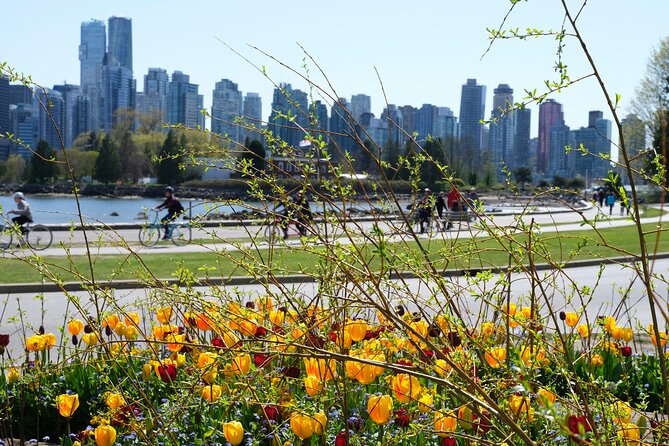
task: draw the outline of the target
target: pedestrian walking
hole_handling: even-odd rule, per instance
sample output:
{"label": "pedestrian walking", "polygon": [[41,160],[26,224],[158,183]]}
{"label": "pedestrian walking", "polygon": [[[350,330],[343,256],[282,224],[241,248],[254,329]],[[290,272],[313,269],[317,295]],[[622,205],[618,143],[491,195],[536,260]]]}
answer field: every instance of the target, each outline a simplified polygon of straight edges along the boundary
{"label": "pedestrian walking", "polygon": [[611,217],[613,210],[613,208],[615,204],[615,196],[613,192],[614,191],[609,191],[606,197],[606,204],[609,208],[609,214]]}

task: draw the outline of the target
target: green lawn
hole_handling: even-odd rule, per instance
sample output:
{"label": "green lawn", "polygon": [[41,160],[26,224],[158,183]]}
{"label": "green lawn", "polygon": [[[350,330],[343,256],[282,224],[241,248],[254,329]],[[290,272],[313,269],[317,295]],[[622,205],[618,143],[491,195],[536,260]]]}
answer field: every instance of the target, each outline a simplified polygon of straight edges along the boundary
{"label": "green lawn", "polygon": [[[394,265],[394,269],[419,271],[424,270],[426,258],[420,253],[417,242],[389,243],[381,256],[376,248],[370,245],[363,245],[357,253],[352,246],[343,245],[339,258],[324,258],[315,252],[308,252],[299,247],[291,247],[270,251],[266,248],[261,250],[250,249],[225,253],[142,254],[140,258],[117,255],[94,256],[94,272],[98,282],[113,279],[151,279],[152,275],[159,278],[175,277],[178,268],[189,269],[196,277],[243,276],[248,275],[247,269],[267,272],[268,268],[263,265],[273,265],[272,272],[276,274],[312,272],[321,264],[338,264],[344,262],[352,266],[364,267],[359,258],[364,258],[375,270],[381,266],[382,256],[384,265]],[[473,268],[507,265],[510,257],[506,248],[511,247],[517,261],[528,263],[528,234],[521,234],[497,240],[487,238],[463,239],[454,241],[433,239],[421,241],[421,245],[426,251],[428,259],[438,269]],[[621,252],[606,246],[594,230],[548,232],[531,242],[534,263],[544,263],[549,259],[557,263],[575,260],[621,256]],[[87,278],[91,275],[85,256],[49,257],[41,259],[44,267],[65,281],[77,280],[77,274]],[[0,283],[40,282],[42,278],[35,265],[36,259],[0,259],[0,267],[4,273],[0,277]],[[638,253],[638,237],[634,226],[600,230],[600,234],[610,245],[629,252]],[[657,252],[669,252],[669,237],[665,236],[662,230]],[[655,235],[646,239],[652,252],[655,245]],[[651,224],[643,226],[645,231],[652,231],[657,228]],[[312,251],[320,249],[312,247]]]}

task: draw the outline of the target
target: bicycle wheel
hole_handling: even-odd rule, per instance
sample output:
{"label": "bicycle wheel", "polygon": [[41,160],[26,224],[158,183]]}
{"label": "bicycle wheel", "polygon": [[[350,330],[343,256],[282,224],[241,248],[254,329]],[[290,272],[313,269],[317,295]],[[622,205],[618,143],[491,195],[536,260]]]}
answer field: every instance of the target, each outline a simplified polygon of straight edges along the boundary
{"label": "bicycle wheel", "polygon": [[0,226],[0,250],[6,250],[10,248],[13,239],[12,232],[12,228],[5,226]]}
{"label": "bicycle wheel", "polygon": [[150,247],[154,246],[160,241],[161,233],[160,227],[156,226],[146,226],[139,229],[139,240],[141,244],[145,246]]}
{"label": "bicycle wheel", "polygon": [[279,235],[279,229],[278,225],[272,224],[271,223],[266,226],[264,233],[264,236],[266,241],[271,244],[275,242],[277,239]]}
{"label": "bicycle wheel", "polygon": [[47,249],[51,245],[53,238],[51,231],[46,226],[42,225],[35,225],[30,227],[27,236],[27,242],[30,247],[34,250],[39,251]]}
{"label": "bicycle wheel", "polygon": [[184,223],[177,223],[171,226],[172,231],[171,235],[171,239],[174,245],[179,246],[183,246],[191,242],[192,235],[192,231],[190,226]]}

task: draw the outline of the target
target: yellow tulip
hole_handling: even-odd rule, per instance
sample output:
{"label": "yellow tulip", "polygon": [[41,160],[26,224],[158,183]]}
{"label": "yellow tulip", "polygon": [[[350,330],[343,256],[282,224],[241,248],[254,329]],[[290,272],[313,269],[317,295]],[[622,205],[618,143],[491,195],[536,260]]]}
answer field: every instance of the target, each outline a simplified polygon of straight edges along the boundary
{"label": "yellow tulip", "polygon": [[506,349],[503,347],[497,347],[485,353],[484,357],[489,365],[494,368],[500,368],[503,364],[506,359],[507,355]]}
{"label": "yellow tulip", "polygon": [[633,329],[628,327],[629,328],[626,328],[622,329],[622,338],[625,342],[629,342],[633,339],[634,335]]}
{"label": "yellow tulip", "polygon": [[314,432],[314,424],[313,420],[310,416],[302,414],[296,413],[291,416],[290,421],[290,425],[293,433],[301,439],[304,440],[312,436]]}
{"label": "yellow tulip", "polygon": [[113,445],[117,434],[115,428],[109,425],[104,424],[97,427],[94,432],[94,436],[97,446],[109,446]]}
{"label": "yellow tulip", "polygon": [[108,326],[113,330],[115,330],[120,321],[120,317],[115,314],[111,314],[113,315],[108,316],[103,323],[103,326]]}
{"label": "yellow tulip", "polygon": [[448,362],[443,359],[437,359],[434,366],[435,370],[440,376],[444,377],[448,375],[452,368],[451,367],[448,363]]}
{"label": "yellow tulip", "polygon": [[514,416],[514,417],[518,418],[524,414],[529,413],[530,407],[530,401],[529,397],[522,396],[516,395],[512,395],[509,399],[509,407]]}
{"label": "yellow tulip", "polygon": [[216,361],[217,356],[215,353],[209,352],[203,352],[199,354],[198,358],[197,365],[199,368],[203,368],[211,365],[215,363]]}
{"label": "yellow tulip", "polygon": [[285,318],[286,313],[284,311],[278,310],[274,310],[269,313],[269,318],[271,322],[275,325],[280,326],[284,324]]}
{"label": "yellow tulip", "polygon": [[[427,336],[429,330],[429,326],[425,320],[419,320],[421,321],[413,322],[409,326],[413,329],[409,333],[411,339],[415,342],[420,342],[424,340]],[[414,334],[414,331],[418,333],[418,335]]]}
{"label": "yellow tulip", "polygon": [[147,363],[142,366],[142,378],[144,381],[148,381],[151,379],[153,372],[153,368],[151,364]]}
{"label": "yellow tulip", "polygon": [[614,317],[610,316],[606,316],[603,320],[603,328],[609,333],[611,333],[616,326],[616,320]]}
{"label": "yellow tulip", "polygon": [[578,324],[580,317],[577,313],[573,312],[569,312],[565,313],[565,322],[568,326],[573,328],[574,327]]}
{"label": "yellow tulip", "polygon": [[251,362],[251,358],[249,354],[243,354],[236,356],[233,360],[234,368],[237,374],[243,375],[249,372]]}
{"label": "yellow tulip", "polygon": [[593,354],[591,360],[591,364],[592,366],[597,367],[603,365],[604,359],[603,361],[603,357],[599,354]]}
{"label": "yellow tulip", "polygon": [[95,346],[98,342],[98,337],[96,333],[94,332],[90,332],[92,333],[85,333],[82,337],[82,341],[85,342],[87,346],[92,347],[90,346]]}
{"label": "yellow tulip", "polygon": [[139,334],[139,331],[137,327],[133,325],[129,326],[126,326],[123,334],[127,340],[136,340]]}
{"label": "yellow tulip", "polygon": [[218,400],[222,394],[222,386],[213,384],[215,385],[207,385],[202,388],[202,395],[205,400],[212,403]]}
{"label": "yellow tulip", "polygon": [[79,398],[77,394],[61,394],[56,397],[56,407],[61,416],[67,418],[71,418],[79,406]]}
{"label": "yellow tulip", "polygon": [[7,382],[11,384],[18,382],[20,378],[20,374],[17,368],[13,367],[11,368],[10,368],[7,374]]}
{"label": "yellow tulip", "polygon": [[418,403],[418,407],[419,411],[423,413],[427,413],[431,411],[433,408],[433,398],[432,394],[428,393],[425,393],[419,398]]}
{"label": "yellow tulip", "polygon": [[316,413],[315,413],[312,419],[313,428],[314,434],[318,435],[322,435],[325,430],[327,423],[327,418],[325,414],[321,411]]}
{"label": "yellow tulip", "polygon": [[186,339],[185,335],[181,334],[168,334],[164,340],[168,342],[167,346],[169,351],[173,353],[178,353],[183,349]]}
{"label": "yellow tulip", "polygon": [[107,405],[110,409],[115,410],[126,405],[124,398],[121,394],[115,393],[110,393],[106,395],[105,401]]}
{"label": "yellow tulip", "polygon": [[544,388],[540,388],[537,392],[538,397],[538,401],[542,406],[547,407],[551,407],[555,403],[557,396],[552,392]]}
{"label": "yellow tulip", "polygon": [[588,325],[586,324],[580,324],[579,326],[578,324],[577,330],[582,338],[588,337],[590,333],[590,329]]}
{"label": "yellow tulip", "polygon": [[[656,336],[655,335],[654,326],[655,325],[651,324],[648,327],[648,331],[650,335],[651,340],[654,346],[657,347],[658,345],[658,340]],[[667,336],[666,332],[660,330],[659,333],[659,343],[660,347],[664,347],[666,345],[667,341]]]}
{"label": "yellow tulip", "polygon": [[510,304],[504,306],[502,309],[502,311],[506,314],[510,316],[514,316],[516,313],[517,309],[517,305],[514,303],[508,303]]}
{"label": "yellow tulip", "polygon": [[156,313],[157,319],[161,324],[168,324],[171,319],[172,319],[173,311],[172,307],[166,307],[158,309]]}
{"label": "yellow tulip", "polygon": [[233,421],[226,423],[224,423],[223,428],[224,434],[226,439],[231,445],[236,446],[240,444],[243,441],[244,429],[241,423],[237,421]]}
{"label": "yellow tulip", "polygon": [[46,347],[46,341],[43,335],[36,334],[26,339],[26,349],[30,351],[43,351]]}
{"label": "yellow tulip", "polygon": [[392,381],[392,386],[394,395],[397,400],[402,403],[407,403],[417,399],[421,392],[421,385],[416,377],[402,373],[395,376]]}
{"label": "yellow tulip", "polygon": [[468,405],[464,405],[459,408],[458,413],[458,421],[463,428],[467,430],[471,428],[471,424],[473,420],[473,411]]}
{"label": "yellow tulip", "polygon": [[521,316],[527,319],[530,319],[532,316],[532,308],[530,307],[525,306],[521,308]]}
{"label": "yellow tulip", "polygon": [[621,340],[623,336],[623,328],[618,326],[614,326],[616,327],[613,327],[610,333],[612,338],[616,340]]}
{"label": "yellow tulip", "polygon": [[346,323],[344,330],[346,332],[349,334],[353,342],[358,342],[363,340],[369,327],[367,321],[359,319],[359,320],[350,321]]}
{"label": "yellow tulip", "polygon": [[442,411],[436,411],[434,415],[434,430],[437,435],[441,437],[445,437],[449,436],[449,433],[454,431],[457,426],[457,419],[452,412],[445,413]]}
{"label": "yellow tulip", "polygon": [[[202,380],[208,384],[213,384],[216,380],[218,372],[215,368],[208,368],[202,375]],[[234,373],[229,374],[234,376]],[[226,376],[230,376],[227,374],[226,372]]]}
{"label": "yellow tulip", "polygon": [[481,331],[481,335],[483,338],[487,338],[491,335],[495,333],[495,324],[491,322],[485,322],[482,324]]}
{"label": "yellow tulip", "polygon": [[323,384],[317,377],[313,376],[306,376],[304,380],[305,389],[308,395],[312,396],[316,396],[321,392],[323,388]]}
{"label": "yellow tulip", "polygon": [[633,411],[631,406],[626,402],[620,401],[616,401],[611,407],[614,417],[614,421],[619,424],[622,425],[629,423],[631,420]]}
{"label": "yellow tulip", "polygon": [[637,445],[641,443],[639,443],[640,437],[640,430],[638,426],[633,423],[628,422],[623,424],[618,432],[618,438],[624,442],[624,444]]}
{"label": "yellow tulip", "polygon": [[77,336],[80,334],[84,327],[84,322],[78,319],[73,319],[67,324],[69,335]]}
{"label": "yellow tulip", "polygon": [[52,333],[47,333],[43,336],[45,340],[45,349],[49,349],[55,346],[57,342],[57,340],[56,336]]}
{"label": "yellow tulip", "polygon": [[389,421],[393,413],[393,400],[391,396],[387,395],[383,395],[379,396],[375,395],[370,395],[367,408],[370,418],[377,424],[384,424]]}

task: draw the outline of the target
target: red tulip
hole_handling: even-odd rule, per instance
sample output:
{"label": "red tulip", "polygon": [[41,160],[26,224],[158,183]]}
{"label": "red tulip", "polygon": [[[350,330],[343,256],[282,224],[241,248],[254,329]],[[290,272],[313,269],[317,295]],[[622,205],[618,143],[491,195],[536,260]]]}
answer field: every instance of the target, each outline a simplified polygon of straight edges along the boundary
{"label": "red tulip", "polygon": [[347,446],[347,439],[346,434],[343,430],[336,436],[335,441],[335,446]]}
{"label": "red tulip", "polygon": [[158,366],[158,371],[161,381],[168,383],[172,382],[176,379],[177,371],[177,367],[173,364],[169,364],[167,365],[162,365]]}

